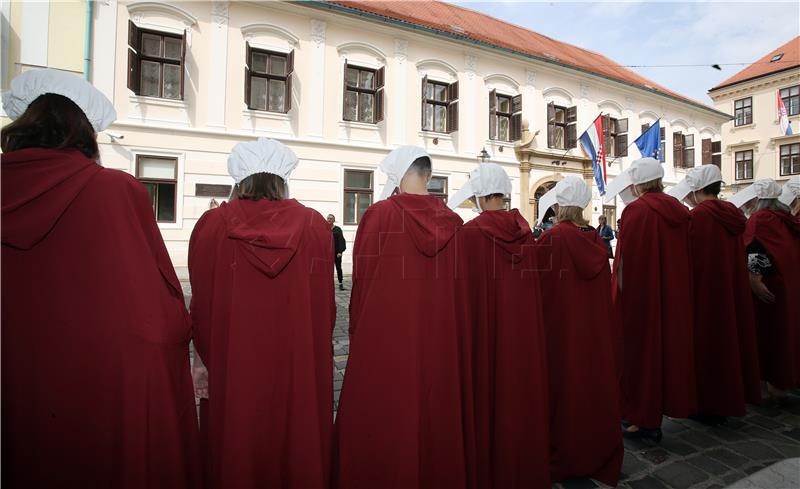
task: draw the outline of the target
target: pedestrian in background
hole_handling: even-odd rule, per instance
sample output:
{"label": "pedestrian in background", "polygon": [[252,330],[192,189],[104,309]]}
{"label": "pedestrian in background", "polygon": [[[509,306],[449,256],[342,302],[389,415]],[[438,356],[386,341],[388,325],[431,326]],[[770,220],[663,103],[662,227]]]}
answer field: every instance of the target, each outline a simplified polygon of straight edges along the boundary
{"label": "pedestrian in background", "polygon": [[452,210],[471,198],[480,214],[462,227],[456,234],[458,304],[461,315],[459,321],[468,327],[463,340],[468,343],[467,358],[473,377],[476,457],[467,468],[478,482],[468,487],[507,489],[550,488],[548,458],[549,450],[548,427],[547,376],[540,294],[533,237],[527,222],[516,209],[505,211],[503,200],[511,194],[511,181],[501,166],[490,163],[484,163],[470,173],[470,178],[447,204]]}
{"label": "pedestrian in background", "polygon": [[800,294],[800,220],[791,214],[791,208],[778,198],[782,196],[782,188],[770,179],[758,180],[729,199],[736,207],[750,207],[755,203],[755,211],[748,219],[744,238],[747,254],[747,262],[755,312],[762,380],[767,382],[767,390],[771,397],[782,396],[782,390],[800,387],[800,331],[798,319],[800,315],[800,303],[797,299]]}
{"label": "pedestrian in background", "polygon": [[619,240],[614,268],[613,294],[622,329],[622,345],[623,357],[621,387],[624,436],[660,441],[662,415],[685,418],[696,411],[696,394],[694,365],[692,287],[688,239],[689,211],[672,197],[663,193],[663,167],[657,159],[643,158],[634,162],[608,185],[605,200],[610,201],[618,193],[626,204],[620,220],[626,231]]}
{"label": "pedestrian in background", "polygon": [[335,222],[335,216],[332,214],[328,214],[327,221],[331,227],[333,238],[334,263],[339,285],[339,290],[344,290],[343,282],[342,261],[342,256],[346,248],[346,241],[343,235],[342,229],[334,224]]}
{"label": "pedestrian in background", "polygon": [[614,258],[613,253],[611,245],[611,242],[614,238],[614,233],[610,226],[606,222],[606,217],[602,214],[599,218],[599,222],[598,227],[596,232],[600,238],[607,248],[608,258]]}
{"label": "pedestrian in background", "polygon": [[[228,161],[228,169],[235,182],[231,201],[204,213],[194,228],[189,246],[189,270],[192,288],[191,313],[195,328],[196,361],[206,365],[207,385],[200,385],[208,399],[200,404],[208,488],[248,487],[325,488],[330,485],[332,429],[332,368],[331,343],[336,314],[330,279],[332,241],[330,227],[319,213],[288,197],[287,180],[299,161],[292,151],[277,141],[263,138],[235,145]],[[203,366],[197,364],[196,373],[201,378]]]}
{"label": "pedestrian in background", "polygon": [[[539,200],[539,215],[544,215],[551,206],[556,209],[557,225],[544,233],[536,246],[542,295],[547,345],[550,409],[550,468],[553,482],[579,477],[590,477],[613,487],[619,480],[624,451],[619,423],[620,419],[617,355],[619,336],[611,299],[611,275],[606,247],[599,234],[593,230],[583,216],[584,209],[591,202],[591,190],[581,178],[570,176],[560,181]],[[580,296],[582,307],[574,307],[574,302]]]}
{"label": "pedestrian in background", "polygon": [[668,194],[692,207],[689,231],[694,293],[694,335],[698,413],[691,418],[712,426],[724,422],[727,416],[745,416],[747,403],[760,403],[760,392],[758,356],[754,318],[747,270],[743,265],[746,259],[742,238],[746,224],[745,216],[732,204],[718,199],[722,181],[721,171],[714,165],[703,165],[689,170],[685,178],[670,190]]}
{"label": "pedestrian in background", "polygon": [[[336,421],[339,489],[362,488],[381,488],[388,489],[465,487],[467,483],[467,452],[471,434],[468,409],[471,401],[464,363],[466,327],[456,316],[454,267],[455,249],[453,237],[463,221],[437,197],[428,194],[427,186],[432,174],[431,158],[421,147],[401,146],[390,153],[379,166],[388,177],[380,201],[369,207],[360,221],[353,251],[353,282],[350,306],[350,354]],[[330,383],[330,371],[325,378]]]}
{"label": "pedestrian in background", "polygon": [[151,201],[144,186],[128,173],[101,167],[96,132],[106,129],[117,117],[109,99],[81,78],[60,70],[28,70],[12,81],[10,91],[4,94],[3,107],[13,122],[2,129],[2,479],[4,487],[198,488],[200,484],[197,420],[188,361],[191,330],[181,288],[155,220]]}

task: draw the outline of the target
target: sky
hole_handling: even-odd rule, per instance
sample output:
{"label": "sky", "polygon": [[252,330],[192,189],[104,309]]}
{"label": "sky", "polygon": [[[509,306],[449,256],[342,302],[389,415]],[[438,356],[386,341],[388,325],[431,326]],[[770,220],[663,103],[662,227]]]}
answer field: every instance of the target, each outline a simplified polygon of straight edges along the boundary
{"label": "sky", "polygon": [[[601,53],[623,65],[704,65],[697,67],[667,67],[631,68],[642,75],[659,84],[700,102],[712,105],[706,91],[743,69],[746,65],[723,66],[727,63],[751,63],[800,34],[800,1],[710,1],[696,2],[637,1],[615,2],[605,1],[583,2],[553,1],[448,1],[524,27],[561,41]],[[711,68],[711,64],[721,64],[722,71]]]}

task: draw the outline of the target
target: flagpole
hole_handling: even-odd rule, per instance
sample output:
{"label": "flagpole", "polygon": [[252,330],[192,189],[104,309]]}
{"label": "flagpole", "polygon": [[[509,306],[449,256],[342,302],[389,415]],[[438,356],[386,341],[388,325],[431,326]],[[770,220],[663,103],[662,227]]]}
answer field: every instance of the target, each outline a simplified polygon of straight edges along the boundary
{"label": "flagpole", "polygon": [[[603,116],[602,111],[582,132],[576,134],[576,145],[579,145],[579,141],[580,137],[577,134],[581,135],[587,131],[595,122],[598,118]],[[572,148],[569,148],[565,150],[565,151],[560,157],[559,155],[559,160],[567,155]],[[566,133],[565,136],[566,138]]]}

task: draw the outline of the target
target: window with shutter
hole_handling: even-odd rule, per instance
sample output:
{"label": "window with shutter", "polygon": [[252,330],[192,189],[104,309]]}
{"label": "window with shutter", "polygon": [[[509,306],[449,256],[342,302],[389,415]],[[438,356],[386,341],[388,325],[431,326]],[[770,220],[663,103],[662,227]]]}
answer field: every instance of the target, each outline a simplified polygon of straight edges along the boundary
{"label": "window with shutter", "polygon": [[683,160],[684,153],[683,152],[683,135],[679,132],[675,132],[677,133],[673,133],[673,166],[676,168],[680,168],[684,167]]}
{"label": "window with shutter", "polygon": [[490,90],[489,99],[489,139],[493,140],[497,139],[497,94],[496,89]]}
{"label": "window with shutter", "polygon": [[381,67],[376,73],[376,86],[377,88],[375,98],[375,117],[374,119],[376,123],[384,120],[385,102],[385,91],[384,87],[385,79],[385,67]]}
{"label": "window with shutter", "polygon": [[684,147],[683,166],[686,168],[691,168],[695,166],[694,135],[690,134],[683,135],[683,149]]}
{"label": "window with shutter", "polygon": [[551,102],[547,105],[548,127],[548,147],[556,149],[567,149],[574,148],[577,143],[576,131],[577,109],[575,106],[569,108],[558,106]]}
{"label": "window with shutter", "polygon": [[618,119],[616,122],[615,149],[614,157],[623,157],[628,155],[628,118],[623,119]]}
{"label": "window with shutter", "polygon": [[252,48],[247,42],[246,47],[245,76],[246,74],[245,89],[246,102],[249,109],[282,113],[287,113],[291,107],[291,80],[293,69],[293,52],[287,53],[281,53]]}
{"label": "window with shutter", "polygon": [[721,141],[713,141],[711,145],[711,163],[721,168]]}
{"label": "window with shutter", "polygon": [[517,141],[521,139],[522,123],[522,95],[517,95],[512,97],[511,136],[511,141]]}
{"label": "window with shutter", "polygon": [[448,96],[447,121],[447,132],[452,133],[458,131],[458,83],[457,81],[450,84],[447,91]]}
{"label": "window with shutter", "polygon": [[710,138],[705,138],[701,140],[701,164],[703,165],[712,164],[712,153],[711,149],[712,145],[712,142]]}
{"label": "window with shutter", "polygon": [[566,109],[566,125],[565,129],[566,137],[566,149],[571,149],[577,147],[577,106],[573,106]]}
{"label": "window with shutter", "polygon": [[127,87],[137,95],[180,100],[184,98],[183,90],[184,80],[186,49],[186,34],[180,35],[138,28],[133,22],[129,20],[128,47],[128,74]]}
{"label": "window with shutter", "polygon": [[601,115],[601,123],[603,134],[603,139],[605,146],[605,152],[606,156],[612,156],[614,153],[614,143],[615,145],[614,137],[616,131],[614,127],[617,120],[612,118],[608,115]]}
{"label": "window with shutter", "polygon": [[383,85],[384,73],[382,69],[376,70],[350,64],[345,59],[344,75],[343,120],[370,123],[379,122],[383,117],[383,100],[377,101],[378,97],[383,97]]}
{"label": "window with shutter", "polygon": [[448,133],[457,131],[458,127],[458,106],[457,102],[458,92],[458,81],[450,84],[442,82],[429,80],[426,75],[422,80],[422,130],[427,131],[443,133]]}

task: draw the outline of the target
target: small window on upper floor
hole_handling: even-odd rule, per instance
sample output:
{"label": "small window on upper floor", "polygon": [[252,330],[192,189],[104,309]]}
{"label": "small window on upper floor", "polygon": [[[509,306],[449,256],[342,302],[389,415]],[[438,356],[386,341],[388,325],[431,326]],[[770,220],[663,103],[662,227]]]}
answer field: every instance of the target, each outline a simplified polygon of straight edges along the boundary
{"label": "small window on upper floor", "polygon": [[694,135],[690,134],[683,134],[680,132],[673,132],[673,166],[676,168],[689,168],[694,167]]}
{"label": "small window on upper floor", "polygon": [[567,107],[559,106],[552,102],[547,105],[547,111],[548,129],[547,133],[548,139],[548,147],[558,149],[570,149],[577,147],[577,134],[576,130],[577,114],[577,106]]}
{"label": "small window on upper floor", "polygon": [[129,20],[128,45],[128,72],[127,87],[137,95],[180,100],[184,98],[183,89],[186,47],[186,34],[181,35],[137,28],[133,22]]}
{"label": "small window on upper floor", "polygon": [[788,115],[792,116],[800,114],[800,85],[784,88],[780,90],[779,95],[781,98]]}
{"label": "small window on upper floor", "polygon": [[350,64],[345,59],[344,75],[343,121],[348,121],[370,123],[377,123],[382,121],[384,117],[384,86],[385,68],[373,69]]}
{"label": "small window on upper floor", "polygon": [[704,165],[709,164],[713,164],[721,168],[721,141],[714,141],[710,138],[701,139],[701,163]]}
{"label": "small window on upper floor", "polygon": [[422,93],[421,99],[422,105],[421,111],[422,115],[421,127],[423,131],[428,131],[444,133],[451,133],[458,130],[458,82],[448,83],[430,80],[425,75],[421,81]]}
{"label": "small window on upper floor", "polygon": [[602,124],[604,135],[604,140],[606,148],[606,156],[621,157],[627,156],[628,140],[628,119],[616,119],[605,114],[602,118]]}
{"label": "small window on upper floor", "polygon": [[742,98],[734,102],[734,114],[735,126],[740,126],[750,124],[752,123],[752,97]]}
{"label": "small window on upper floor", "polygon": [[493,88],[489,95],[489,136],[490,140],[511,141],[521,140],[522,95],[518,95],[514,96],[499,94]]}
{"label": "small window on upper floor", "polygon": [[253,48],[247,42],[246,47],[245,76],[245,103],[249,109],[282,113],[286,113],[291,109],[292,79],[294,60],[294,52],[282,53]]}

